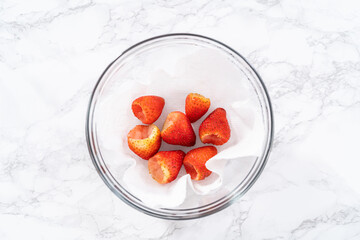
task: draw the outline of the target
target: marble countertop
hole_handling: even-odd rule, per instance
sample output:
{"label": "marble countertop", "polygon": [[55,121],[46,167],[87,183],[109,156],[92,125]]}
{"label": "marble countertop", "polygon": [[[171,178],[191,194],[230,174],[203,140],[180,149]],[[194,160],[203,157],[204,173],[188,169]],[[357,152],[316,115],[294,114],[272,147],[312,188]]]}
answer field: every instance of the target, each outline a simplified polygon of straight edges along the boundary
{"label": "marble countertop", "polygon": [[[360,239],[360,155],[359,151],[360,135],[360,3],[355,0],[331,1],[263,0],[251,1],[177,0],[173,1],[153,0],[144,1],[82,0],[45,0],[23,1],[2,0],[0,4],[0,187],[0,239],[221,239]],[[145,215],[129,207],[109,191],[96,172],[88,154],[84,131],[86,109],[92,88],[105,67],[126,48],[149,37],[173,32],[187,32],[200,34],[220,40],[242,53],[259,72],[268,88],[273,104],[275,119],[275,139],[271,156],[263,174],[248,193],[225,210],[205,218],[186,221],[167,221]]]}

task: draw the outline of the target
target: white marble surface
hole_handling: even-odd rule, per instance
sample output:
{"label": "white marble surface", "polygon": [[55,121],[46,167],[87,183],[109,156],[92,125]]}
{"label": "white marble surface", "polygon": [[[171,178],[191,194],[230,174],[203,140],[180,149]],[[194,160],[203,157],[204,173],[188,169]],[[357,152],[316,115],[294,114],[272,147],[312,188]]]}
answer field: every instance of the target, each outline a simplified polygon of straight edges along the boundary
{"label": "white marble surface", "polygon": [[[1,0],[0,5],[0,221],[0,239],[227,239],[360,239],[360,60],[360,4],[357,0],[327,1],[270,0],[244,1],[193,1],[183,0],[169,1],[57,0]],[[206,35],[224,42],[242,53],[259,72],[267,86],[273,102],[276,126],[274,147],[266,169],[259,180],[249,192],[230,207],[217,214],[202,219],[187,221],[166,221],[150,217],[134,210],[115,197],[104,184],[95,171],[88,154],[84,134],[84,123],[87,104],[91,90],[104,68],[126,48],[139,41],[153,36],[173,32],[190,32]]]}

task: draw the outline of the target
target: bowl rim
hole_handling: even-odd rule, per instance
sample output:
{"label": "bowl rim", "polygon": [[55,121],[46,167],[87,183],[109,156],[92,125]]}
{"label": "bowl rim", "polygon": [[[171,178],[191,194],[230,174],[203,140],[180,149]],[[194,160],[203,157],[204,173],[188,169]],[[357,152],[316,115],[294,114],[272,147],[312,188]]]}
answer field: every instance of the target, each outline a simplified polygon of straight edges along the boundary
{"label": "bowl rim", "polygon": [[[271,101],[266,87],[262,79],[258,73],[242,55],[227,45],[215,39],[202,35],[190,33],[173,33],[160,35],[143,40],[131,46],[125,50],[113,61],[107,66],[100,76],[95,85],[91,94],[87,109],[85,129],[86,140],[89,153],[94,166],[100,177],[112,192],[125,203],[141,212],[154,217],[171,220],[184,220],[200,218],[216,213],[228,207],[236,200],[245,194],[255,183],[263,171],[268,160],[270,152],[272,148],[274,136],[274,121]],[[94,141],[92,133],[92,111],[94,102],[94,98],[98,87],[104,76],[114,63],[131,50],[146,43],[163,38],[168,38],[170,37],[191,37],[206,40],[218,44],[231,52],[241,58],[255,75],[258,81],[260,87],[263,92],[263,96],[266,103],[267,112],[269,120],[268,125],[269,130],[266,137],[266,141],[265,150],[263,154],[263,158],[257,170],[251,180],[242,191],[236,191],[237,187],[228,194],[232,194],[231,198],[212,207],[201,211],[196,211],[181,215],[167,213],[166,211],[176,211],[181,212],[190,209],[176,209],[162,208],[166,212],[154,209],[143,204],[135,203],[126,195],[131,195],[133,199],[141,201],[130,193],[124,188],[125,194],[110,183],[107,178],[102,172],[104,171],[103,167],[99,164],[93,147]],[[189,210],[200,209],[220,201],[223,197],[198,208],[193,208]]]}

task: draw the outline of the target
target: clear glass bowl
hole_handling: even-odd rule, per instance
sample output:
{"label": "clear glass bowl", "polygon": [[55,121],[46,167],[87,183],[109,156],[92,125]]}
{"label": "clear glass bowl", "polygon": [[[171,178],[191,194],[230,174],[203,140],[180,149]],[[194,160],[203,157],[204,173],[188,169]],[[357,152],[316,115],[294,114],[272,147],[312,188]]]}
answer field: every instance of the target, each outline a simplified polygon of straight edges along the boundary
{"label": "clear glass bowl", "polygon": [[[263,82],[258,74],[244,58],[234,50],[219,41],[203,36],[192,34],[169,34],[151,38],[136,44],[125,51],[107,67],[96,84],[90,99],[86,123],[86,135],[89,152],[94,165],[98,173],[105,183],[114,194],[126,203],[138,210],[149,215],[165,219],[173,219],[177,220],[199,218],[219,211],[230,205],[239,197],[246,193],[251,187],[260,175],[268,158],[273,138],[273,119],[270,99]],[[111,164],[106,144],[112,141],[106,141],[105,137],[101,135],[102,127],[106,127],[107,121],[102,119],[104,115],[105,96],[117,94],[117,89],[124,88],[131,82],[131,78],[143,77],[155,66],[165,64],[167,60],[177,58],[183,54],[195,50],[210,50],[214,58],[218,56],[225,59],[238,70],[236,74],[247,86],[247,92],[256,100],[256,108],[261,120],[262,137],[256,140],[261,148],[261,153],[246,169],[240,180],[234,177],[234,182],[227,184],[232,187],[226,191],[219,191],[207,196],[196,195],[191,197],[183,204],[177,207],[171,208],[153,207],[146,204],[129,190],[121,177],[128,166],[119,166],[115,171]],[[236,88],[224,78],[224,85],[228,86],[228,94],[241,94],[240,90]],[[206,66],[207,61],[201,61],[201,68],[208,72],[215,71],[213,66]],[[108,110],[107,118],[111,118],[111,110]],[[171,63],[169,66],[165,65],[163,67],[171,67]]]}

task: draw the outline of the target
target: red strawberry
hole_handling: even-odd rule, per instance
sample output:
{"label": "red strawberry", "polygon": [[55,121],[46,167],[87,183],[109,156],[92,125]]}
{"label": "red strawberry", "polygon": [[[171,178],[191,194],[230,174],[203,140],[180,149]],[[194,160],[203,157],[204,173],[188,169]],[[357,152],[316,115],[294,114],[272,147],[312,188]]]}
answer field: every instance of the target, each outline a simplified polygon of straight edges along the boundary
{"label": "red strawberry", "polygon": [[201,118],[208,110],[210,106],[210,99],[196,93],[189,93],[187,97],[185,103],[185,110],[186,114],[190,121],[190,122],[194,122]]}
{"label": "red strawberry", "polygon": [[148,159],[154,155],[159,149],[161,145],[161,134],[159,128],[155,125],[153,124],[148,126],[142,125],[138,125],[135,127],[129,132],[127,136],[128,140],[128,145],[131,150],[140,157],[147,160]]}
{"label": "red strawberry", "polygon": [[211,158],[217,154],[217,150],[215,147],[211,146],[206,146],[198,148],[192,150],[187,153],[184,159],[184,166],[187,173],[190,174],[192,180],[201,180],[205,178],[211,174],[212,172],[206,168],[205,163]]}
{"label": "red strawberry", "polygon": [[161,132],[161,136],[164,141],[169,144],[187,146],[191,146],[195,145],[196,139],[195,133],[189,120],[185,114],[181,112],[177,111],[173,112],[171,112],[167,117],[164,124],[163,128]]}
{"label": "red strawberry", "polygon": [[158,183],[163,184],[168,183],[176,179],[182,165],[183,160],[185,156],[184,152],[180,150],[174,151],[161,151],[159,152],[149,159],[148,164],[149,173],[151,174],[152,178],[158,182]]}
{"label": "red strawberry", "polygon": [[230,137],[231,133],[229,124],[226,117],[226,111],[222,108],[217,108],[202,122],[199,128],[199,134],[200,138],[203,143],[210,143],[216,145],[222,145],[228,141]]}
{"label": "red strawberry", "polygon": [[154,96],[143,96],[134,100],[132,104],[132,110],[135,116],[145,124],[151,124],[157,120],[161,114],[165,103],[164,99],[162,97]]}

